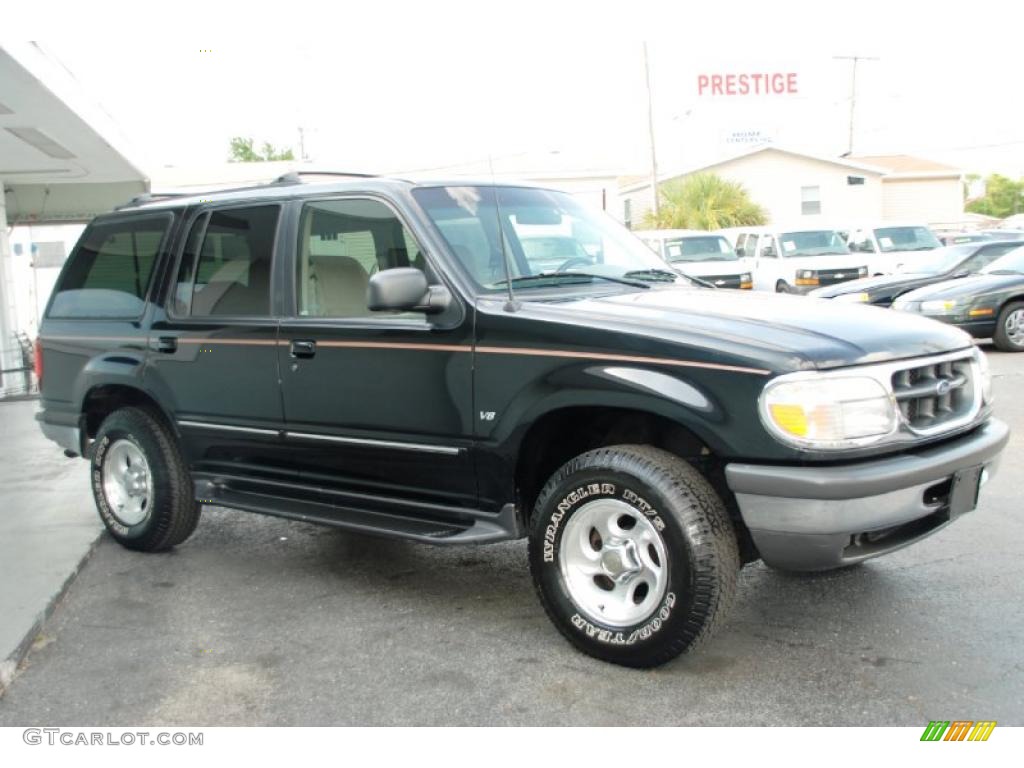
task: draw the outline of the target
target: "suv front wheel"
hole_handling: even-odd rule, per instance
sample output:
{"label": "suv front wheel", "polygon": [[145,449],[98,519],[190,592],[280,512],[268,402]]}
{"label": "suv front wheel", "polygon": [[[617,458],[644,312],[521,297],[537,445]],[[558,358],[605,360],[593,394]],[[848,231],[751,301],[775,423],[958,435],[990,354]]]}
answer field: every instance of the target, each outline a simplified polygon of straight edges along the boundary
{"label": "suv front wheel", "polygon": [[574,458],[554,474],[540,494],[531,524],[529,559],[535,586],[546,612],[565,637],[581,651],[600,659],[632,667],[657,667],[708,639],[727,613],[733,597],[740,564],[736,536],[725,508],[712,487],[696,469],[671,453],[648,446],[624,445],[594,450]]}
{"label": "suv front wheel", "polygon": [[145,551],[162,551],[181,543],[194,531],[200,516],[200,505],[194,500],[193,485],[174,437],[163,423],[146,410],[130,407],[115,411],[102,422],[91,455],[91,481],[94,498],[101,518],[113,538],[127,548]]}

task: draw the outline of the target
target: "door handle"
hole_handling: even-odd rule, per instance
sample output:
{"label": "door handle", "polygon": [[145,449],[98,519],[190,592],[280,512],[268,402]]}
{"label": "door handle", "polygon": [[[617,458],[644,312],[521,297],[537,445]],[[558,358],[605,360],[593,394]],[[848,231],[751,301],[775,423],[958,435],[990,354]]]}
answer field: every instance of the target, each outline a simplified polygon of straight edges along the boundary
{"label": "door handle", "polygon": [[312,340],[292,340],[290,344],[290,350],[291,356],[298,358],[311,358],[315,356],[316,352],[316,342]]}
{"label": "door handle", "polygon": [[151,339],[150,346],[155,351],[165,353],[174,353],[177,349],[177,338],[170,336],[163,336]]}

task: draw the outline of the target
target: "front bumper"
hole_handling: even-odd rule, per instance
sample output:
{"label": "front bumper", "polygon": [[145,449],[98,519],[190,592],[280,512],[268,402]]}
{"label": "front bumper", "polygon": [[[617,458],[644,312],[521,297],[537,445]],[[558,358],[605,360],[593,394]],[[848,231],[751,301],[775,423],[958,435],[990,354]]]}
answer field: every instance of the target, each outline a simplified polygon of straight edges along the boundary
{"label": "front bumper", "polygon": [[1000,454],[1010,438],[1006,424],[993,419],[969,434],[939,446],[880,459],[843,466],[773,466],[733,463],[726,466],[726,481],[736,497],[742,517],[765,563],[788,570],[826,570],[881,555],[912,543],[944,527],[956,517],[950,502],[954,477],[959,471],[982,467],[982,483],[995,474]]}

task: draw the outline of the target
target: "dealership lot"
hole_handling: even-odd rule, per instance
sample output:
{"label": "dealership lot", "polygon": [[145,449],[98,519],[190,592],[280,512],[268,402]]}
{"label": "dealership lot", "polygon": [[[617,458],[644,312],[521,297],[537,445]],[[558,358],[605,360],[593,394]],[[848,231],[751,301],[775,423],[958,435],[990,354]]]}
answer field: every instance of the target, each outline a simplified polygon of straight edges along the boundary
{"label": "dealership lot", "polygon": [[[220,509],[207,509],[196,535],[171,554],[147,555],[126,551],[105,536],[49,621],[0,704],[0,725],[91,724],[481,724],[922,725],[933,719],[995,719],[1002,725],[1024,725],[1024,616],[1019,602],[1024,534],[1017,487],[1024,444],[1024,356],[998,353],[986,345],[994,367],[998,415],[1015,429],[998,477],[985,489],[980,509],[921,544],[851,570],[818,576],[780,574],[757,564],[744,568],[736,610],[711,644],[660,669],[641,672],[611,666],[576,653],[547,621],[532,591],[523,542],[453,550],[382,539]],[[83,480],[79,504],[91,509],[92,501]]]}

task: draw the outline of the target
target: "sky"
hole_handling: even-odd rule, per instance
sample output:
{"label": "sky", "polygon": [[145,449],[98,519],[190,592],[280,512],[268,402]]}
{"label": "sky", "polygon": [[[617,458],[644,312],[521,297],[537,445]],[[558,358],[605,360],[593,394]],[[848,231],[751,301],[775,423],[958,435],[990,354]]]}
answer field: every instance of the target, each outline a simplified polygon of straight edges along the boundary
{"label": "sky", "polygon": [[[847,151],[851,64],[834,56],[870,56],[858,66],[854,154],[908,153],[951,163],[971,172],[1024,175],[1024,99],[1020,94],[1022,11],[1011,2],[942,3],[890,2],[755,3],[738,0],[697,11],[683,3],[520,2],[514,4],[442,2],[416,4],[244,5],[245,12],[207,23],[201,40],[186,3],[167,19],[139,18],[141,35],[98,29],[96,35],[66,35],[47,24],[40,39],[114,119],[145,169],[224,162],[231,136],[245,136],[298,150],[301,127],[308,157],[320,165],[349,170],[400,172],[496,158],[528,164],[541,154],[567,166],[645,173],[650,163],[643,43],[648,45],[658,163],[665,170],[706,164],[739,147],[725,140],[734,133],[755,134],[796,150],[831,156]],[[799,90],[794,96],[726,97],[698,93],[699,74],[795,72]]]}

